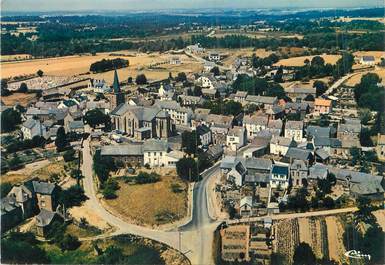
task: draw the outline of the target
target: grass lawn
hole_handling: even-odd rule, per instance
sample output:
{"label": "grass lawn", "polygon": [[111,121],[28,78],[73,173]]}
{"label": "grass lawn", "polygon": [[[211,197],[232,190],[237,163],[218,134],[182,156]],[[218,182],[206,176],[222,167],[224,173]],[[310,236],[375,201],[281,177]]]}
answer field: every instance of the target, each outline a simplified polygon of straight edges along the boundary
{"label": "grass lawn", "polygon": [[[169,170],[161,175],[161,180],[155,183],[147,184],[128,184],[121,180],[119,180],[120,189],[117,192],[117,199],[105,200],[106,204],[114,211],[127,218],[139,224],[158,225],[172,222],[183,218],[187,212],[187,194],[188,188],[187,183],[184,182],[177,177],[175,170]],[[182,191],[178,192],[174,192],[172,189],[172,184],[178,184]]]}
{"label": "grass lawn", "polygon": [[76,236],[80,238],[84,238],[89,237],[100,235],[102,232],[102,231],[95,227],[89,226],[85,228],[82,228],[77,225],[73,224],[69,224],[66,228],[66,232],[69,234]]}

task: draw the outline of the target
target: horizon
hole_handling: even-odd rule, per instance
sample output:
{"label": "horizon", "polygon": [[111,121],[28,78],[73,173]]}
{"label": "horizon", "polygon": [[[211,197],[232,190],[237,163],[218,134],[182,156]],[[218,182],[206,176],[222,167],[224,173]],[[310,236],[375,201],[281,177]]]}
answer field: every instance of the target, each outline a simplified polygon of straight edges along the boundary
{"label": "horizon", "polygon": [[290,10],[297,9],[340,9],[347,8],[351,9],[362,8],[377,8],[382,7],[381,1],[375,0],[367,0],[358,2],[353,0],[342,0],[337,2],[330,0],[320,2],[312,0],[309,1],[301,0],[293,2],[286,0],[272,0],[268,3],[259,1],[242,0],[234,3],[228,0],[206,0],[208,1],[199,0],[192,3],[185,0],[157,0],[153,1],[143,0],[114,0],[110,1],[100,0],[84,0],[80,2],[73,0],[60,1],[38,0],[6,0],[1,3],[2,10],[2,14],[8,13],[51,12],[92,12],[96,13],[103,12],[152,12],[156,11],[161,12],[183,10],[207,10],[214,9],[227,10],[231,9],[240,10],[246,9],[255,10],[282,10],[286,9]]}

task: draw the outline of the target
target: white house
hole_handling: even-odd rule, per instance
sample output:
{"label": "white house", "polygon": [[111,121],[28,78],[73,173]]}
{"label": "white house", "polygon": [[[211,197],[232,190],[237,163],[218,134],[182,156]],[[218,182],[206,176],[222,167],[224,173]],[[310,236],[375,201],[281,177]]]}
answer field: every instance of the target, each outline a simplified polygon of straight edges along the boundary
{"label": "white house", "polygon": [[234,128],[230,129],[226,137],[226,144],[229,149],[233,151],[237,151],[237,150],[245,145],[246,139],[246,132],[244,127],[236,126]]}
{"label": "white house", "polygon": [[273,136],[270,143],[270,153],[275,155],[284,156],[285,156],[287,152],[290,147],[296,147],[297,145],[295,141],[291,138],[287,138],[278,136]]}
{"label": "white house", "polygon": [[96,93],[106,93],[111,91],[111,88],[109,87],[104,79],[90,79],[89,83],[88,84],[88,89],[95,91],[93,92]]}
{"label": "white house", "polygon": [[196,130],[197,134],[201,142],[202,146],[207,146],[211,144],[212,142],[212,134],[210,128],[205,125],[201,125],[196,128]]}
{"label": "white house", "polygon": [[375,65],[375,60],[374,56],[362,56],[360,60],[360,62],[362,65],[373,66]]}
{"label": "white house", "polygon": [[153,106],[158,107],[167,112],[170,116],[175,125],[181,125],[190,126],[192,114],[193,114],[192,110],[188,108],[182,107],[181,107],[179,103],[173,100],[165,100],[161,101],[157,101]]}
{"label": "white house", "polygon": [[303,138],[303,121],[290,121],[290,120],[286,122],[285,129],[285,134],[284,132],[285,138],[292,138],[297,142],[302,142]]}
{"label": "white house", "polygon": [[170,60],[169,64],[170,63],[172,65],[180,65],[182,63],[179,57],[175,56],[173,56]]}
{"label": "white house", "polygon": [[266,129],[268,124],[268,118],[265,116],[257,115],[256,114],[252,115],[244,116],[243,121],[243,125],[246,129],[247,137],[249,140],[254,138],[257,134],[259,132]]}
{"label": "white house", "polygon": [[21,130],[23,135],[23,139],[31,139],[35,136],[43,136],[45,131],[44,127],[39,120],[29,119],[22,124]]}
{"label": "white house", "polygon": [[202,76],[197,79],[197,83],[203,88],[210,89],[215,89],[215,86],[216,80],[213,76],[209,75],[205,76]]}
{"label": "white house", "polygon": [[151,167],[161,167],[168,166],[169,162],[169,159],[167,155],[168,149],[168,145],[167,141],[163,140],[161,140],[151,139],[144,142],[143,147],[143,157],[144,165],[148,164]]}
{"label": "white house", "polygon": [[220,52],[216,52],[212,51],[214,52],[210,52],[208,58],[210,61],[216,61],[214,62],[219,61],[220,61],[221,57],[219,53]]}
{"label": "white house", "polygon": [[286,189],[289,185],[289,170],[287,166],[279,165],[273,165],[272,171],[270,177],[270,187],[272,188],[276,188],[280,187],[284,189]]}
{"label": "white house", "polygon": [[252,196],[246,196],[242,198],[241,197],[240,203],[239,212],[241,216],[250,216],[252,215],[253,201]]}

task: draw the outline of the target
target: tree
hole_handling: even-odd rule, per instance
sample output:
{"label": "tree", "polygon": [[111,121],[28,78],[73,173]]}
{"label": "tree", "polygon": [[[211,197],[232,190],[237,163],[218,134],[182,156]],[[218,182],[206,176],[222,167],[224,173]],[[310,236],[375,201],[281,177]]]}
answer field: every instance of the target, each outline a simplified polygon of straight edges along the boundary
{"label": "tree", "polygon": [[122,249],[118,247],[112,246],[108,246],[106,250],[104,252],[98,259],[98,263],[101,264],[119,264],[123,263],[124,257]]}
{"label": "tree", "polygon": [[180,74],[179,72],[175,80],[178,82],[183,82],[187,81],[187,78],[185,73],[184,72],[180,72]]}
{"label": "tree", "polygon": [[362,124],[364,125],[368,125],[368,122],[373,119],[371,111],[367,108],[364,108],[359,110],[359,116]]}
{"label": "tree", "polygon": [[45,251],[37,246],[37,243],[35,238],[32,234],[28,233],[12,233],[8,237],[1,239],[1,250],[2,254],[1,259],[2,263],[9,264],[46,264],[51,263]]}
{"label": "tree", "polygon": [[326,179],[318,179],[317,182],[318,189],[324,194],[327,194],[331,193],[331,186],[330,182]]}
{"label": "tree", "polygon": [[65,162],[73,161],[75,158],[75,153],[76,153],[74,149],[69,149],[71,150],[67,150],[65,153],[64,151],[63,158]]}
{"label": "tree", "polygon": [[77,237],[73,236],[69,234],[65,234],[63,238],[59,243],[59,245],[62,251],[69,250],[76,250],[81,244]]}
{"label": "tree", "polygon": [[293,265],[316,265],[316,258],[311,247],[306,243],[305,242],[301,242],[296,248],[294,253],[293,260]]}
{"label": "tree", "polygon": [[19,125],[21,122],[21,116],[19,112],[10,108],[1,112],[1,131],[4,132],[9,132],[15,130],[17,125]]}
{"label": "tree", "polygon": [[304,101],[314,102],[315,100],[314,96],[310,94],[306,95],[306,97],[304,99]]}
{"label": "tree", "polygon": [[133,78],[132,77],[128,77],[128,81],[127,79],[128,84],[132,84],[133,82]]}
{"label": "tree", "polygon": [[316,88],[316,96],[318,97],[322,95],[326,92],[328,87],[327,86],[323,81],[317,80],[316,80],[313,85],[314,88]]}
{"label": "tree", "polygon": [[139,74],[138,76],[137,74],[136,80],[136,84],[139,85],[147,84],[147,79],[145,75],[143,74]]}
{"label": "tree", "polygon": [[59,192],[59,202],[65,206],[66,208],[70,208],[76,206],[80,206],[83,202],[87,200],[88,198],[85,194],[83,188],[79,185],[73,185],[67,189],[61,190]]}
{"label": "tree", "polygon": [[56,144],[57,149],[59,152],[63,150],[67,145],[68,143],[67,139],[67,135],[66,135],[64,127],[61,126],[58,130],[57,133],[55,141],[55,146]]}
{"label": "tree", "polygon": [[12,184],[8,182],[4,182],[6,183],[1,183],[0,186],[0,194],[1,198],[5,197],[11,190],[12,188]]}
{"label": "tree", "polygon": [[40,68],[37,72],[37,75],[40,77],[42,77],[44,73]]}
{"label": "tree", "polygon": [[17,169],[22,165],[22,161],[19,156],[14,156],[13,158],[8,161],[8,165],[11,170]]}
{"label": "tree", "polygon": [[323,201],[323,206],[328,209],[331,209],[335,207],[335,203],[333,199],[329,196],[326,196]]}
{"label": "tree", "polygon": [[191,181],[195,181],[199,180],[199,178],[197,166],[196,161],[192,158],[181,158],[176,164],[177,173],[179,177],[185,180]]}
{"label": "tree", "polygon": [[325,63],[324,59],[322,57],[318,56],[314,56],[311,61],[311,65],[314,66],[323,66]]}
{"label": "tree", "polygon": [[28,91],[28,87],[26,83],[22,82],[20,85],[19,89],[17,90],[21,93],[27,93]]}
{"label": "tree", "polygon": [[198,145],[200,144],[200,140],[195,130],[191,132],[187,131],[184,131],[182,134],[182,150],[183,148],[185,152],[189,154],[196,154],[198,149]]}
{"label": "tree", "polygon": [[8,88],[8,83],[6,79],[1,79],[1,96],[8,96],[12,94],[10,90]]}
{"label": "tree", "polygon": [[104,157],[102,158],[100,154],[100,150],[97,150],[94,155],[93,160],[93,169],[95,173],[98,177],[100,182],[104,182],[108,179],[109,175],[110,172],[117,169],[116,165],[113,159],[109,157]]}
{"label": "tree", "polygon": [[44,147],[46,141],[44,137],[37,135],[35,135],[31,140],[32,146],[35,147]]}
{"label": "tree", "polygon": [[94,128],[99,125],[104,124],[105,128],[111,121],[109,115],[105,114],[99,109],[94,109],[86,112],[84,119],[88,125],[89,123],[89,125]]}
{"label": "tree", "polygon": [[213,76],[219,76],[220,75],[220,71],[218,67],[216,66],[214,67],[209,71],[215,75]]}
{"label": "tree", "polygon": [[117,181],[112,179],[108,179],[106,182],[102,183],[102,186],[101,186],[103,197],[106,199],[114,199],[117,197],[116,192],[120,187],[119,186]]}

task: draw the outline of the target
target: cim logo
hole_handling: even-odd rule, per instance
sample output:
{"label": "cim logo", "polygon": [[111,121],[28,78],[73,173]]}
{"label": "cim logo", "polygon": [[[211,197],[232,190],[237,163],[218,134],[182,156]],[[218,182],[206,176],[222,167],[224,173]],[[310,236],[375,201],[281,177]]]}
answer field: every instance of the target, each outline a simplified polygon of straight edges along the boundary
{"label": "cim logo", "polygon": [[371,258],[371,256],[367,254],[363,254],[359,251],[355,250],[351,250],[344,253],[346,254],[343,254],[347,257],[355,259],[365,259],[370,260]]}

